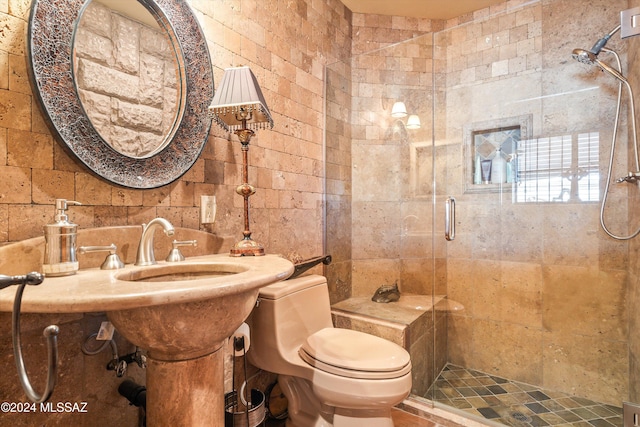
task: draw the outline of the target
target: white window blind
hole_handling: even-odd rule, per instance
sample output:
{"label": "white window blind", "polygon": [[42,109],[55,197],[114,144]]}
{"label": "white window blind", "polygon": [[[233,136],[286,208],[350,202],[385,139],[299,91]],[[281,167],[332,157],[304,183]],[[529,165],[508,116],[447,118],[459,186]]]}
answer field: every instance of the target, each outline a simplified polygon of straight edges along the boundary
{"label": "white window blind", "polygon": [[520,141],[517,158],[517,183],[515,187],[515,201],[521,203],[560,202],[594,202],[599,200],[599,132],[594,132],[571,135],[566,135],[524,140]]}

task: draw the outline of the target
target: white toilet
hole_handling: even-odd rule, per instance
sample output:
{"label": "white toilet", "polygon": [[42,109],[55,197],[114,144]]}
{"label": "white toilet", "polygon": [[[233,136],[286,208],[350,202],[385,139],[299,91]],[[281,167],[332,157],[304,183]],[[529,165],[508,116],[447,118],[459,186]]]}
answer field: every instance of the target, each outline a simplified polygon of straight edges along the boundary
{"label": "white toilet", "polygon": [[260,290],[258,304],[253,313],[253,323],[250,348],[248,352],[249,361],[258,368],[278,374],[278,382],[288,401],[288,427],[392,427],[391,408],[407,397],[411,389],[411,364],[409,355],[405,349],[387,340],[371,335],[355,331],[333,327],[331,318],[328,288],[325,276],[311,275],[275,283]]}

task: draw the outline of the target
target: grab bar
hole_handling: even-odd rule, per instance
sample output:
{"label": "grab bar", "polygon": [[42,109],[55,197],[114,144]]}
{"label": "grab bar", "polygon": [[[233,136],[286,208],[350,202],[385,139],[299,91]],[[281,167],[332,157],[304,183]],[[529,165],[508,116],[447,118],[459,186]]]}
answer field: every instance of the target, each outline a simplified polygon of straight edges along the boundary
{"label": "grab bar", "polygon": [[23,276],[0,276],[0,289],[15,284],[19,285],[15,295],[12,317],[12,327],[14,354],[19,379],[23,389],[30,400],[36,403],[46,402],[50,397],[54,389],[57,373],[58,355],[57,336],[60,328],[56,325],[50,325],[44,329],[43,334],[47,340],[48,364],[47,382],[42,396],[33,390],[27,374],[22,353],[20,333],[20,311],[23,291],[26,285],[38,285],[42,283],[44,279],[43,275],[37,272],[33,272]]}
{"label": "grab bar", "polygon": [[323,255],[298,262],[298,263],[294,264],[294,272],[287,280],[297,277],[311,268],[321,263],[325,265],[329,265],[332,261],[331,255]]}
{"label": "grab bar", "polygon": [[448,197],[445,203],[445,237],[447,241],[453,241],[455,238],[455,198],[451,197]]}

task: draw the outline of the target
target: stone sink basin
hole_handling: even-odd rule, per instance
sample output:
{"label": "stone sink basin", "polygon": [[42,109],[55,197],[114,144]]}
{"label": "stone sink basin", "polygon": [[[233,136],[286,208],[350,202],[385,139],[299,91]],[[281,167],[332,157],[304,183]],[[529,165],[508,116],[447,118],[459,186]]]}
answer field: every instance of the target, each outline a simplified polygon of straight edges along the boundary
{"label": "stone sink basin", "polygon": [[190,258],[180,263],[162,263],[152,266],[126,268],[111,274],[110,286],[125,290],[132,300],[138,300],[138,304],[126,304],[130,307],[105,308],[109,319],[120,333],[133,343],[147,350],[149,355],[158,360],[184,360],[199,357],[217,350],[222,344],[249,315],[255,304],[260,287],[288,277],[293,268],[290,262],[278,256],[250,257],[232,258],[225,254]]}
{"label": "stone sink basin", "polygon": [[[224,426],[224,391],[223,382],[224,360],[223,344],[249,315],[256,302],[259,288],[287,278],[294,272],[294,266],[290,261],[275,255],[252,257],[231,257],[227,254],[192,256],[181,262],[169,263],[156,251],[157,265],[139,267],[129,264],[118,270],[101,270],[97,267],[81,269],[77,274],[63,277],[47,277],[41,285],[26,287],[22,301],[22,313],[71,313],[104,312],[119,332],[132,343],[147,351],[147,425],[198,426]],[[16,275],[39,270],[42,262],[43,237],[0,247],[0,274]],[[131,262],[142,228],[119,227],[115,228],[86,230],[78,236],[79,245],[92,245],[116,242],[124,262]],[[176,234],[181,239],[198,238],[198,249],[215,250],[217,243],[203,233],[179,229]],[[15,287],[0,289],[0,311],[12,311]],[[88,257],[79,258],[81,267],[92,260]],[[99,265],[105,254],[99,254],[93,265]]]}
{"label": "stone sink basin", "polygon": [[[22,304],[22,312],[58,313],[106,312],[109,319],[120,333],[132,343],[148,351],[149,356],[159,360],[183,360],[202,356],[218,349],[222,344],[249,315],[255,304],[260,287],[285,279],[293,272],[293,265],[287,260],[275,255],[256,257],[231,257],[225,254],[192,257],[178,263],[159,261],[157,265],[139,267],[128,265],[118,270],[85,269],[72,276],[47,278],[41,285],[26,287]],[[15,289],[8,289],[0,291],[0,309],[10,312]]]}
{"label": "stone sink basin", "polygon": [[244,266],[233,264],[218,263],[214,264],[203,263],[199,264],[187,263],[181,264],[166,265],[151,269],[149,268],[142,268],[138,270],[130,271],[117,277],[119,280],[137,282],[161,282],[182,281],[202,279],[207,279],[241,273],[249,269]]}

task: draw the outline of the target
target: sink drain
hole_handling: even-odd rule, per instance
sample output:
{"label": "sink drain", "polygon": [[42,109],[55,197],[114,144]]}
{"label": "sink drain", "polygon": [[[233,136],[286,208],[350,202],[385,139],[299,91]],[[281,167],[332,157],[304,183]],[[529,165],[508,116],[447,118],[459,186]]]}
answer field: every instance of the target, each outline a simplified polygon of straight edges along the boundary
{"label": "sink drain", "polygon": [[528,423],[532,422],[532,418],[525,414],[521,412],[513,412],[510,414],[513,419],[523,422],[527,422]]}

